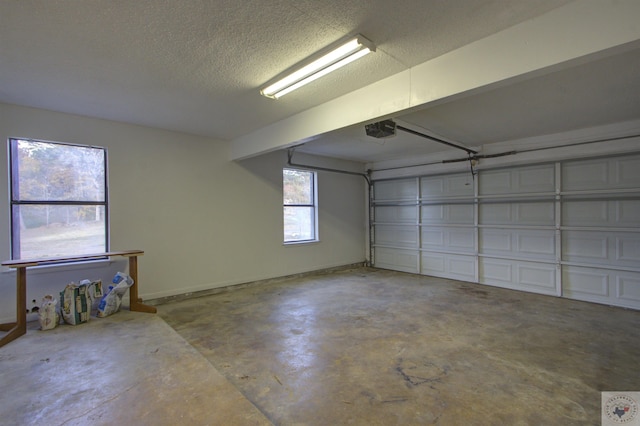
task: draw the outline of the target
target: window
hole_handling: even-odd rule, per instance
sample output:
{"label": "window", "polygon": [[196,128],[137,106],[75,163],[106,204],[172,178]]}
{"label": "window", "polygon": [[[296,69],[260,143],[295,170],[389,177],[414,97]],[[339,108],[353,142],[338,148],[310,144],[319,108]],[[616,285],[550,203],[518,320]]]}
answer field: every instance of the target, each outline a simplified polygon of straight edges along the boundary
{"label": "window", "polygon": [[9,139],[11,230],[11,247],[12,259],[48,258],[99,253],[108,251],[108,218],[106,160],[107,156],[105,148],[33,140]]}
{"label": "window", "polygon": [[317,219],[316,172],[291,169],[283,169],[283,193],[284,215],[284,243],[317,241]]}

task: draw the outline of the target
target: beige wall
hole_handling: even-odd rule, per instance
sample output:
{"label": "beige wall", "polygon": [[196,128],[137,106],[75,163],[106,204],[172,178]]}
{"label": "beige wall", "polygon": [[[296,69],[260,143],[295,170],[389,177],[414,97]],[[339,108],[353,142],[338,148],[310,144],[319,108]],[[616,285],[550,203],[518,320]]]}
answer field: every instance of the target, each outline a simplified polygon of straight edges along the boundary
{"label": "beige wall", "polygon": [[[0,259],[10,259],[7,154],[6,141],[10,136],[102,146],[108,148],[111,233],[111,250],[142,249],[146,254],[139,260],[140,292],[142,298],[149,299],[365,261],[365,183],[361,177],[319,171],[319,244],[283,246],[281,176],[287,153],[278,152],[238,162],[229,161],[229,143],[208,138],[41,110],[0,104],[0,139],[5,146],[0,151]],[[114,272],[125,267],[122,262],[30,269],[28,275],[28,301],[41,299],[44,294],[58,292],[69,282],[85,278],[109,280]],[[14,272],[3,268],[0,274],[0,319],[11,319],[15,311]],[[321,161],[323,165],[361,171],[360,164],[297,156],[295,160]]]}

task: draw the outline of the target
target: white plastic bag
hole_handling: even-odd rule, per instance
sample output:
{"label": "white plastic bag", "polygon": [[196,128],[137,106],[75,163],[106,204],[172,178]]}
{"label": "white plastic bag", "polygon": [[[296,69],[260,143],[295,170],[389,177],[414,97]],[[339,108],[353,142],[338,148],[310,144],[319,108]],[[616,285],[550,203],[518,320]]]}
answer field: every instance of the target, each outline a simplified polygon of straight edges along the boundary
{"label": "white plastic bag", "polygon": [[114,286],[109,286],[109,289],[99,303],[97,315],[99,317],[105,317],[119,311],[122,301],[122,299],[127,290],[134,284],[133,279],[129,276],[121,272],[118,272],[113,279]]}
{"label": "white plastic bag", "polygon": [[58,303],[56,299],[51,295],[47,295],[43,297],[41,305],[39,311],[39,321],[41,326],[41,330],[47,330],[55,328],[59,322]]}

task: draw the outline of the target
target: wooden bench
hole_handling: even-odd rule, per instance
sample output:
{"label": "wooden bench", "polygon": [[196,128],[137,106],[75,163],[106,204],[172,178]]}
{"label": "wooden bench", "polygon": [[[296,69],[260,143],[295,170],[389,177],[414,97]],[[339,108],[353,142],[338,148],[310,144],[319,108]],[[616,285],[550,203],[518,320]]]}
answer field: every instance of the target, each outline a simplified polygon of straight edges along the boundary
{"label": "wooden bench", "polygon": [[17,320],[16,322],[0,324],[0,331],[8,331],[8,333],[0,339],[0,347],[1,347],[23,335],[26,334],[26,315],[27,309],[26,286],[26,273],[27,267],[36,266],[44,264],[53,264],[86,260],[96,260],[114,257],[127,257],[129,262],[129,276],[133,279],[134,283],[130,288],[130,310],[139,312],[156,313],[156,308],[142,303],[138,296],[138,288],[137,257],[143,255],[145,251],[137,250],[130,250],[128,251],[117,251],[85,255],[53,258],[25,259],[6,261],[1,263],[2,266],[16,269],[16,298]]}

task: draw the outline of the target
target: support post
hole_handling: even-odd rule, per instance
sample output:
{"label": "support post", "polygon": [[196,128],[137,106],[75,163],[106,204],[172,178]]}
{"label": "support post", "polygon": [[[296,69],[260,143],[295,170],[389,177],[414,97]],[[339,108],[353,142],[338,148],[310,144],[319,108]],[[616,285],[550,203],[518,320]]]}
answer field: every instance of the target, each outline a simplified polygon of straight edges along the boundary
{"label": "support post", "polygon": [[26,334],[26,308],[27,304],[26,299],[26,266],[21,266],[16,269],[16,311],[17,321],[13,323],[0,324],[0,331],[8,331],[8,333],[0,339],[0,347],[1,347],[23,335]]}
{"label": "support post", "polygon": [[137,256],[133,255],[128,257],[129,261],[129,274],[134,282],[130,289],[130,310],[133,311],[151,313],[156,313],[157,309],[153,306],[151,306],[141,303],[141,300],[138,295],[138,289],[137,284],[138,284],[137,261]]}

